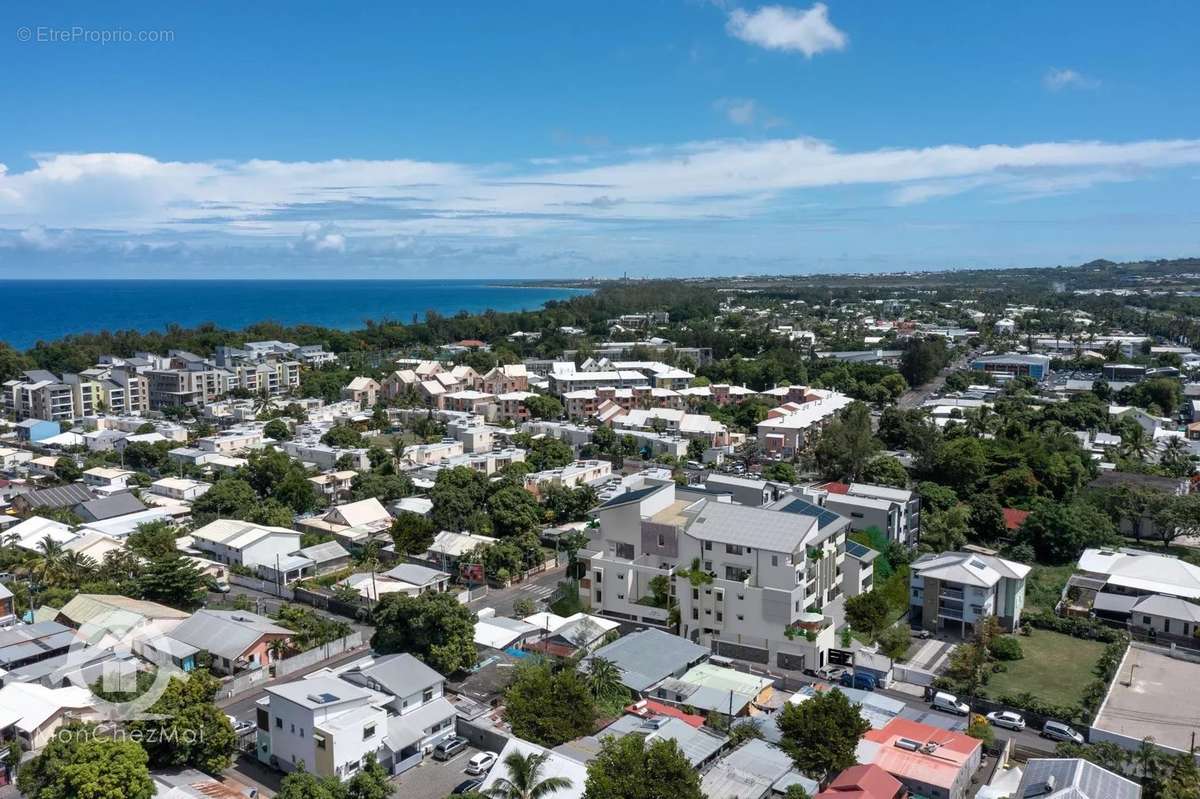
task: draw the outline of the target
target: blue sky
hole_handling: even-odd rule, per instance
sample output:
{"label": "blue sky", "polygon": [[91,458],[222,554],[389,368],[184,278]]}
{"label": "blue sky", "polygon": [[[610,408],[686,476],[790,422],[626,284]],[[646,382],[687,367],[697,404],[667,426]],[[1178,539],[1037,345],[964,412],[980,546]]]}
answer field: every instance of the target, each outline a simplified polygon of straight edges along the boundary
{"label": "blue sky", "polygon": [[1072,263],[1098,258],[1168,257],[1200,253],[1200,67],[1193,55],[1200,5],[1185,3],[840,2],[760,5],[692,0],[645,0],[633,3],[283,4],[7,4],[0,27],[0,276],[513,277],[883,270]]}

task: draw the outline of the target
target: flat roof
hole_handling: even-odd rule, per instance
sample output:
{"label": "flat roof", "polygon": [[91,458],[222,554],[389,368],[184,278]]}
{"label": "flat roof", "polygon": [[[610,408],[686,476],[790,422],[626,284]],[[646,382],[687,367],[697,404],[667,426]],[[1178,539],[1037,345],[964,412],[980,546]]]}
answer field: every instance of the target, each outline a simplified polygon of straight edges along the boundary
{"label": "flat roof", "polygon": [[1182,751],[1190,749],[1192,733],[1200,726],[1200,692],[1189,689],[1200,675],[1200,664],[1175,658],[1135,644],[1128,648],[1092,727],[1140,741],[1147,737],[1153,737],[1156,744]]}

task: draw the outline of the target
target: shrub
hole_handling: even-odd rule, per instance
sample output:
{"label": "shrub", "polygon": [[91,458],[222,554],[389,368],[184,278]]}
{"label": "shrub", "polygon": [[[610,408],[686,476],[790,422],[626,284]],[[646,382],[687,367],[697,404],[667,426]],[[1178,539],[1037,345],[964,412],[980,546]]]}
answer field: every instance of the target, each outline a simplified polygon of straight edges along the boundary
{"label": "shrub", "polygon": [[1012,636],[999,636],[991,642],[989,649],[992,656],[1001,661],[1009,661],[1018,660],[1023,658],[1023,652],[1019,640]]}

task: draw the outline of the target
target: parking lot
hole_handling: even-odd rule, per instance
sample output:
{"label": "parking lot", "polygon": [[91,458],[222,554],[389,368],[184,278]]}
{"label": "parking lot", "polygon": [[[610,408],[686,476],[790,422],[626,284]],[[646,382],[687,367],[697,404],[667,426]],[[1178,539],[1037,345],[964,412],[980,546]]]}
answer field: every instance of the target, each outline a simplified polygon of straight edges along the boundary
{"label": "parking lot", "polygon": [[393,778],[392,782],[397,788],[394,795],[406,799],[446,799],[458,784],[470,779],[480,779],[466,774],[465,770],[468,760],[481,750],[469,745],[466,749],[449,761],[436,761],[429,755],[417,766]]}

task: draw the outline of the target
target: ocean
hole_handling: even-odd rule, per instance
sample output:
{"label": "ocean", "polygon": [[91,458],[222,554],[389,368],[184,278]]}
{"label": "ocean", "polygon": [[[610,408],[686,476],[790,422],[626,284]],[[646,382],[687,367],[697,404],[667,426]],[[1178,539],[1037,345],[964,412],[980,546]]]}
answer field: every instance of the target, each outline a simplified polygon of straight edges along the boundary
{"label": "ocean", "polygon": [[0,282],[0,340],[23,351],[41,340],[49,341],[73,333],[134,329],[145,332],[162,329],[173,322],[188,328],[208,321],[224,328],[239,329],[258,322],[271,321],[287,325],[308,324],[348,330],[364,327],[366,319],[410,322],[414,314],[422,318],[429,309],[444,315],[466,312],[534,310],[548,301],[576,296],[581,290],[523,285],[501,281],[463,280],[24,280]]}

